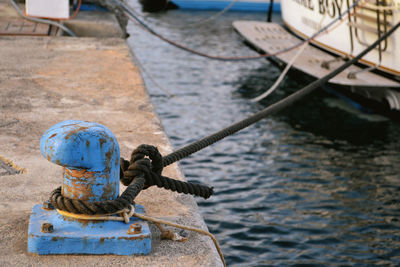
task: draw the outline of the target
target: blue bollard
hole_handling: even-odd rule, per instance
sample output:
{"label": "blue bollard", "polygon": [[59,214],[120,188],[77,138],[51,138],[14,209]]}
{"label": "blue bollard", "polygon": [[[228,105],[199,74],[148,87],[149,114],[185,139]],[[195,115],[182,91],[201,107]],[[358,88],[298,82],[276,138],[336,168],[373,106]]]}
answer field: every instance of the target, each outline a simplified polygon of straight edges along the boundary
{"label": "blue bollard", "polygon": [[[63,167],[62,195],[67,198],[92,202],[97,201],[115,200],[119,194],[119,146],[117,140],[110,130],[100,124],[82,121],[69,120],[56,124],[46,131],[40,140],[40,148],[43,156],[52,162]],[[148,254],[151,249],[151,233],[147,223],[136,218],[132,217],[129,224],[118,221],[101,221],[72,219],[61,215],[55,210],[50,210],[42,205],[35,205],[32,210],[28,233],[28,251],[42,255],[51,254],[110,254],[123,255]],[[133,223],[139,224],[141,229],[139,233],[128,230]],[[144,214],[144,207],[136,205],[135,212]]]}
{"label": "blue bollard", "polygon": [[53,126],[45,132],[41,139],[40,144],[42,155],[50,161],[63,167],[63,173],[64,179],[62,187],[62,192],[63,196],[74,199],[93,201],[99,201],[112,200],[117,198],[119,193],[119,146],[117,140],[110,130],[100,124],[81,121],[70,121],[72,120],[59,123]]}

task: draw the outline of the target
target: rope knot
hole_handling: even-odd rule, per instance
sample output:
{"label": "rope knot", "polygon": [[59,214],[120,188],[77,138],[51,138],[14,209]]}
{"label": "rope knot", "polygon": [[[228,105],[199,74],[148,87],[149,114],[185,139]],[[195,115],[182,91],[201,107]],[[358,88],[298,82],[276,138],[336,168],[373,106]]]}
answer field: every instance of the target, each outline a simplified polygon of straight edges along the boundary
{"label": "rope knot", "polygon": [[138,147],[132,152],[131,157],[129,162],[121,158],[121,175],[120,179],[123,184],[128,187],[136,177],[143,176],[145,179],[145,188],[155,185],[157,181],[157,177],[161,176],[163,168],[162,157],[157,148],[153,146],[143,144]]}
{"label": "rope knot", "polygon": [[154,185],[158,187],[167,189],[181,193],[190,194],[207,198],[213,194],[213,188],[197,184],[189,183],[177,180],[162,176],[163,164],[163,157],[155,146],[142,144],[133,151],[131,155],[130,162],[121,158],[120,180],[126,187],[133,183],[136,178],[143,177],[145,181],[143,190]]}

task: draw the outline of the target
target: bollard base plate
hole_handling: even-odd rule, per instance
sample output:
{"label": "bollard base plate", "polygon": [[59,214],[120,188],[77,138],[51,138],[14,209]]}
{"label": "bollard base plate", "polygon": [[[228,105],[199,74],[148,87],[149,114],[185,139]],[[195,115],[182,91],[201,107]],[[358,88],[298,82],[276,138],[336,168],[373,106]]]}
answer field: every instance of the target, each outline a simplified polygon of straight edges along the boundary
{"label": "bollard base plate", "polygon": [[[150,253],[151,249],[151,233],[147,222],[131,216],[129,225],[121,221],[95,221],[77,220],[65,217],[61,215],[55,210],[47,210],[43,209],[43,205],[35,205],[32,210],[29,223],[28,238],[28,251],[39,255],[60,254],[103,254],[126,255],[145,255]],[[128,231],[131,224],[136,223],[141,225],[141,232],[136,234],[129,234]],[[51,233],[44,233],[41,228],[43,223],[48,223],[54,226]],[[144,213],[144,207],[140,205],[135,205],[135,213]]]}

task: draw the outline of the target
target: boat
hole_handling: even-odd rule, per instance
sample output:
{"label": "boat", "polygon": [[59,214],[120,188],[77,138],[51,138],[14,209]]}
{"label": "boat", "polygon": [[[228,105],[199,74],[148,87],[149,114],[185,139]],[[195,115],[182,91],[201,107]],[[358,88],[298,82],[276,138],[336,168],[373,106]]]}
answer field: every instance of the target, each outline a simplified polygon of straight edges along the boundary
{"label": "boat", "polygon": [[[182,9],[199,10],[223,10],[227,8],[233,11],[253,11],[266,12],[270,5],[271,0],[171,0],[171,2],[178,6],[178,7]],[[276,0],[272,2],[274,12],[280,12],[280,0]]]}
{"label": "boat", "polygon": [[[142,5],[144,10],[148,12],[155,12],[163,10],[181,8],[179,9],[194,10],[225,10],[238,11],[267,12],[271,4],[271,0],[138,0]],[[280,0],[272,0],[272,12],[280,12]]]}
{"label": "boat", "polygon": [[[299,43],[313,36],[317,32],[335,21],[338,22],[322,33],[311,39],[310,44],[300,55],[296,55],[297,48],[271,58],[275,63],[283,65],[292,64],[292,68],[300,71],[316,79],[320,78],[342,64],[348,59],[354,57],[388,31],[395,25],[400,22],[400,0],[375,1],[371,0],[358,1],[350,0],[329,0],[325,1],[317,0],[281,0],[281,12],[283,25],[253,21],[234,21],[234,27],[244,38],[247,43],[261,53],[275,53]],[[332,79],[326,84],[332,92],[363,106],[367,106],[375,110],[400,111],[400,30],[397,30],[388,38],[361,59],[358,65],[353,65],[349,68]],[[299,56],[295,61],[291,62],[295,56]],[[340,15],[349,11],[345,16]]]}
{"label": "boat", "polygon": [[[343,56],[352,56],[356,55],[377,39],[381,35],[387,31],[400,20],[400,5],[389,5],[396,2],[390,0],[385,2],[366,1],[359,4],[352,15],[348,16],[345,23],[341,23],[337,28],[332,30],[329,34],[322,35],[315,38],[312,42],[318,46]],[[310,37],[317,29],[319,23],[325,15],[326,18],[322,26],[327,24],[345,10],[349,8],[352,3],[338,0],[330,1],[304,1],[282,0],[282,18],[286,26],[293,32],[299,36],[306,38]],[[396,75],[400,75],[400,31],[396,31],[392,37],[385,41],[376,49],[366,55],[361,62],[378,69]],[[293,17],[294,13],[300,14]],[[396,1],[400,4],[400,0]]]}

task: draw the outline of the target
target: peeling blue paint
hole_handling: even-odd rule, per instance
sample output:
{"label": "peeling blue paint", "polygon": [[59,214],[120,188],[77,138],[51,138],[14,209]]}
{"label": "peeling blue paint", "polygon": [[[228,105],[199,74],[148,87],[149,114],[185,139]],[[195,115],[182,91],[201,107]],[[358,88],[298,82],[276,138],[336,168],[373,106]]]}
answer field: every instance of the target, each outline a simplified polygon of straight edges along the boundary
{"label": "peeling blue paint", "polygon": [[48,129],[42,137],[40,143],[41,152],[45,158],[54,163],[64,167],[63,195],[73,199],[79,199],[93,201],[98,201],[111,200],[117,198],[119,193],[119,145],[113,133],[103,125],[95,123],[82,121],[69,120],[57,124]]}
{"label": "peeling blue paint", "polygon": [[[58,254],[103,254],[126,255],[145,255],[150,253],[151,249],[151,233],[147,223],[134,217],[131,218],[129,224],[119,221],[90,221],[84,222],[66,218],[61,215],[55,210],[44,210],[41,205],[35,205],[32,210],[28,232],[28,251],[39,255]],[[141,233],[137,234],[128,234],[129,227],[133,223],[139,223],[142,227]],[[53,233],[41,233],[41,225],[46,222],[52,224],[54,229]],[[138,213],[144,213],[144,208],[140,205],[136,205],[135,210]]]}
{"label": "peeling blue paint", "polygon": [[[82,121],[70,120],[56,124],[46,131],[39,142],[42,155],[50,161],[63,167],[63,176],[62,195],[71,199],[85,200],[91,202],[97,201],[114,200],[119,196],[119,179],[120,169],[119,164],[120,154],[118,142],[110,130],[100,124]],[[119,221],[83,221],[64,217],[55,210],[44,210],[41,205],[35,205],[32,210],[29,224],[28,237],[28,251],[42,255],[53,254],[107,254],[124,255],[147,254],[151,252],[151,234],[147,222],[132,217],[129,224]],[[134,222],[141,224],[142,229],[140,234],[128,234],[129,226]],[[52,223],[54,230],[51,234],[41,232],[42,223]],[[136,213],[144,213],[144,207],[136,205]]]}

